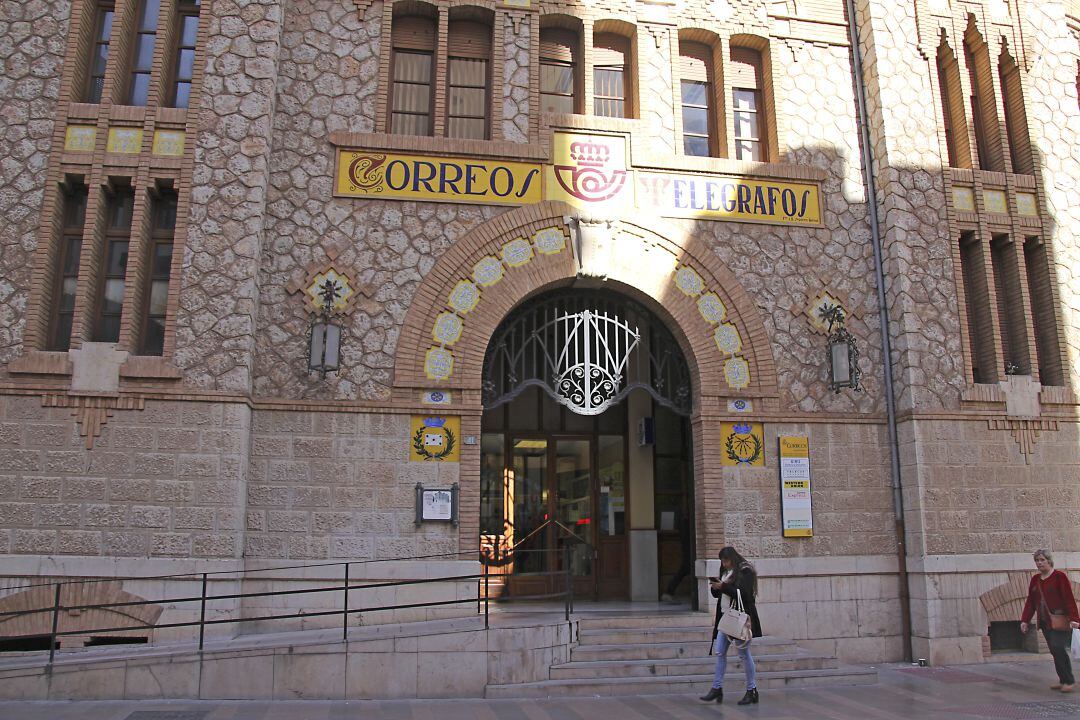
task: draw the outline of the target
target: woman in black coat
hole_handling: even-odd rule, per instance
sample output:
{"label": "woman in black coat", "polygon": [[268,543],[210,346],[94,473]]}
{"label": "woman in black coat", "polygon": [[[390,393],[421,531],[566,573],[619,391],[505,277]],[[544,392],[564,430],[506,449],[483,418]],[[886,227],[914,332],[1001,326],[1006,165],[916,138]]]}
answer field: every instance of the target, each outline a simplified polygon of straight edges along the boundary
{"label": "woman in black coat", "polygon": [[750,650],[751,640],[743,641],[734,639],[716,630],[724,611],[741,596],[743,610],[750,616],[752,637],[762,637],[762,631],[756,607],[757,575],[753,566],[731,546],[722,549],[719,554],[723,571],[721,578],[710,578],[710,588],[712,595],[718,599],[713,628],[713,640],[717,658],[716,670],[712,687],[708,693],[700,699],[706,702],[723,702],[723,682],[727,664],[727,650],[733,643],[743,661],[746,678],[746,692],[739,705],[756,704],[759,700],[756,684],[756,669]]}

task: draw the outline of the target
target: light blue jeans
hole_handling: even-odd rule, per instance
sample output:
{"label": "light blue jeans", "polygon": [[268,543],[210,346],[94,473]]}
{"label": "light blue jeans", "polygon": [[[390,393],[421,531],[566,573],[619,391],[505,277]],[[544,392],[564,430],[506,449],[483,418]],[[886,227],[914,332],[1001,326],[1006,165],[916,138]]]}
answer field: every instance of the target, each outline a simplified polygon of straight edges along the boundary
{"label": "light blue jeans", "polygon": [[746,677],[746,687],[748,691],[756,688],[756,668],[750,650],[751,641],[734,643],[729,636],[719,632],[714,648],[717,658],[716,669],[712,688],[722,688],[727,665],[727,652],[730,646],[735,645],[738,655],[742,658]]}

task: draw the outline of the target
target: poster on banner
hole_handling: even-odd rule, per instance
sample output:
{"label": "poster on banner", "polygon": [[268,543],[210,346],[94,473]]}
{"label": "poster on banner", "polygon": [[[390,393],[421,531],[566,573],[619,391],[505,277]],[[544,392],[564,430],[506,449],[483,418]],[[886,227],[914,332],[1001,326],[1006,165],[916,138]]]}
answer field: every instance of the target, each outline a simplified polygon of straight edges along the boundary
{"label": "poster on banner", "polygon": [[810,466],[808,436],[779,436],[778,441],[778,451],[781,491],[782,537],[811,537],[813,533],[813,523]]}

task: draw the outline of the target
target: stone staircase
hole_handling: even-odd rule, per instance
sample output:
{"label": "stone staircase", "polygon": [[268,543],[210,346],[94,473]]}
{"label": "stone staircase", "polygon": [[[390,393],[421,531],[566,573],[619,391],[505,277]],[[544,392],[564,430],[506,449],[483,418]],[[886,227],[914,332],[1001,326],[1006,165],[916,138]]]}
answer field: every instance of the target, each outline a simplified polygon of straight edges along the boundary
{"label": "stone staircase", "polygon": [[[709,655],[710,618],[701,612],[662,615],[584,618],[577,621],[577,642],[571,649],[570,662],[551,666],[548,681],[486,686],[486,698],[514,698],[661,694],[705,692],[710,685],[716,658]],[[835,658],[805,651],[789,640],[764,636],[753,641],[758,687],[764,691],[772,688],[824,685],[872,684],[877,682],[877,669],[862,667],[841,667]],[[732,649],[724,686],[740,693],[744,686],[742,663]]]}

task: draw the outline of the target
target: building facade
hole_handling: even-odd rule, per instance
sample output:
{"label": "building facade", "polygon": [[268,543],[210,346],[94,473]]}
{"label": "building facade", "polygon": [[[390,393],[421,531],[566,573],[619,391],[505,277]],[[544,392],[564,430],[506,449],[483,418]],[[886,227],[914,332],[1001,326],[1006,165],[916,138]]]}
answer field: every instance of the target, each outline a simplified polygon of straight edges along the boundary
{"label": "building facade", "polygon": [[[537,2],[533,0],[41,0],[2,3],[4,133],[0,141],[0,550],[10,606],[28,580],[127,577],[378,559],[415,578],[482,561],[509,596],[547,593],[567,568],[582,595],[638,601],[699,594],[723,545],[734,545],[760,567],[765,629],[860,663],[902,659],[906,649],[933,662],[978,662],[1007,640],[1023,599],[1033,548],[1053,549],[1062,568],[1080,571],[1079,280],[1080,4],[1060,1],[855,0],[777,0]],[[854,344],[859,389],[831,387],[828,308],[838,307]],[[452,522],[422,521],[418,486],[453,492]],[[334,347],[310,349],[320,319],[342,330],[336,368],[311,371]],[[131,582],[103,586],[153,598],[155,588]],[[683,556],[697,559],[689,580],[674,584]],[[444,495],[432,494],[428,511],[442,519]]]}

